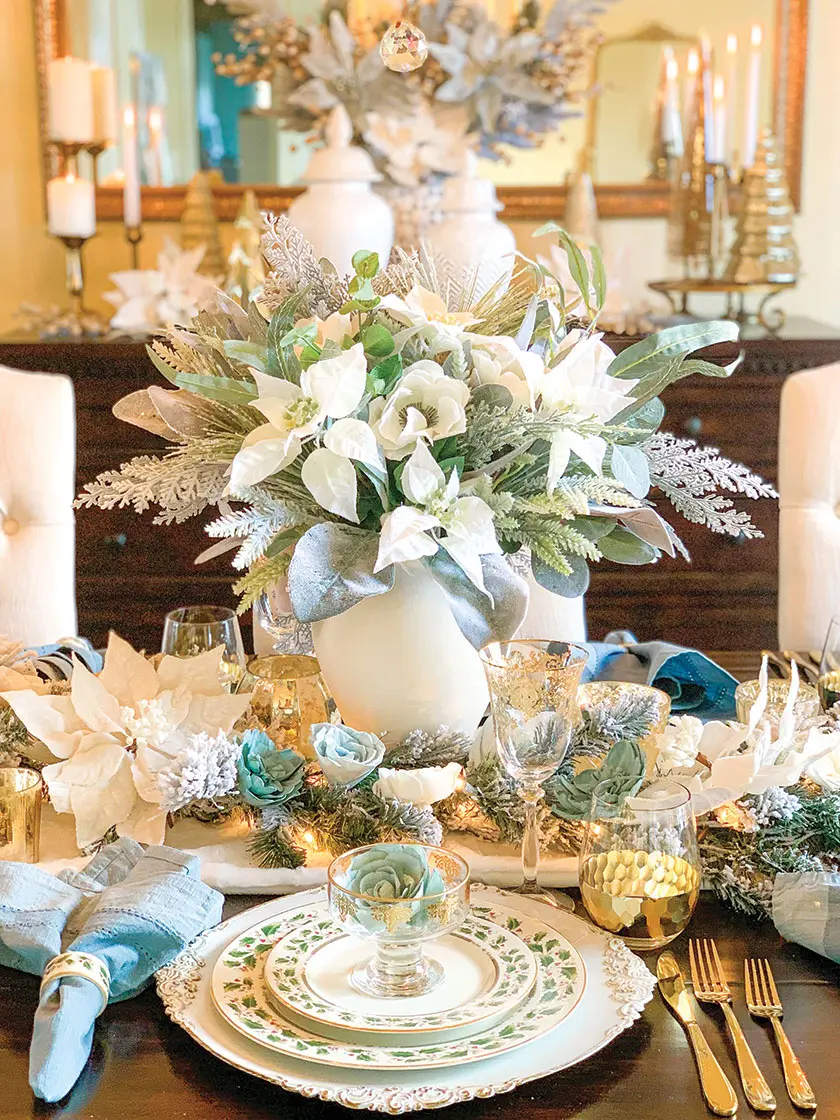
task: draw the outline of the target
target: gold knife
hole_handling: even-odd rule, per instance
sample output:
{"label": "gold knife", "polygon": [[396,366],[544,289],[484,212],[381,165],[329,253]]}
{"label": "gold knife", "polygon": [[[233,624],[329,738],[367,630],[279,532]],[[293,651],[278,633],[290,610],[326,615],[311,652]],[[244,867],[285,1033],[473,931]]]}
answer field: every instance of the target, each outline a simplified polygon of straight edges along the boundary
{"label": "gold knife", "polygon": [[657,960],[657,975],[660,994],[685,1027],[695,1056],[703,1095],[710,1110],[720,1116],[733,1116],[737,1108],[737,1099],[733,1088],[712,1052],[698,1024],[676,960],[671,952],[665,951]]}

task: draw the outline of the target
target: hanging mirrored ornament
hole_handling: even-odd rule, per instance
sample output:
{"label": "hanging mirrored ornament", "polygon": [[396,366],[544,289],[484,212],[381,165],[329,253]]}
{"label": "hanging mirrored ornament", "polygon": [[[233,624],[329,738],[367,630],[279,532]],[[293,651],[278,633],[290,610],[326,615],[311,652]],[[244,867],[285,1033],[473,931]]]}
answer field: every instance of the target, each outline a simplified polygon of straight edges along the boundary
{"label": "hanging mirrored ornament", "polygon": [[422,31],[408,20],[398,20],[390,26],[384,35],[380,44],[380,53],[383,63],[388,69],[400,73],[407,73],[422,66],[428,55],[428,44]]}

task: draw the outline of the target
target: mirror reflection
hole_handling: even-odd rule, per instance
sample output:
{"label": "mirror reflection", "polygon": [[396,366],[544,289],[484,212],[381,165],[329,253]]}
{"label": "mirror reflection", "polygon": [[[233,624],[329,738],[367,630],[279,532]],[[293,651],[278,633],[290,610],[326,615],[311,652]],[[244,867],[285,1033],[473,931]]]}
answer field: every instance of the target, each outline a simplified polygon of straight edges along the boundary
{"label": "mirror reflection", "polygon": [[[630,184],[667,176],[663,157],[682,145],[691,92],[691,67],[701,36],[707,36],[713,49],[727,162],[739,164],[750,141],[750,112],[764,123],[771,118],[774,86],[772,48],[777,30],[776,0],[646,0],[618,0],[597,17],[597,46],[577,77],[574,115],[533,150],[507,146],[503,161],[482,161],[482,173],[500,185],[559,185],[576,166],[587,166],[597,184]],[[246,82],[222,72],[242,54],[234,33],[248,4],[215,0],[76,0],[67,7],[69,53],[115,69],[118,103],[136,105],[142,183],[161,186],[184,184],[197,169],[214,169],[225,183],[295,185],[300,181],[313,147],[313,135],[288,129],[278,118],[279,106],[288,95],[276,80]],[[348,22],[369,29],[394,15],[388,0],[359,0],[347,13]],[[313,0],[263,0],[260,8],[310,24],[322,7]],[[99,184],[118,184],[124,164],[120,140],[99,158]],[[488,0],[491,16],[505,23],[513,12],[499,9],[499,0]],[[457,150],[439,158],[444,168]]]}

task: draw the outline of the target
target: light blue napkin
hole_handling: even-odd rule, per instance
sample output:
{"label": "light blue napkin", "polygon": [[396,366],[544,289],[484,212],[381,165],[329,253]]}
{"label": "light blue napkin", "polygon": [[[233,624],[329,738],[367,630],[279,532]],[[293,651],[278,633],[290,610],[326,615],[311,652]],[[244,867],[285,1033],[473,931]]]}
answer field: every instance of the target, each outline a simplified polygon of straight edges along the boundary
{"label": "light blue napkin", "polygon": [[[223,897],[200,881],[198,859],[167,847],[144,848],[126,839],[104,848],[80,873],[67,872],[55,878],[29,865],[8,863],[0,865],[0,963],[40,975],[49,959],[67,949],[97,955],[107,963],[111,976],[110,1001],[127,999],[146,987],[154,972],[180,952],[196,935],[220,921]],[[102,1000],[98,989],[84,978],[64,977],[45,985],[36,1011],[30,1053],[30,1084],[37,1097],[51,1102],[59,1100],[73,1087],[90,1054],[95,1020]]]}
{"label": "light blue napkin", "polygon": [[773,920],[779,932],[785,939],[799,944],[840,964],[840,873],[834,872],[777,873],[774,883],[772,906]]}
{"label": "light blue napkin", "polygon": [[671,696],[671,706],[673,714],[691,714],[705,720],[715,719],[722,720],[734,718],[736,714],[734,696],[737,680],[700,652],[664,642],[637,643],[631,633],[623,632],[616,636],[626,640],[626,644],[600,643],[583,643],[590,655],[583,676],[584,681],[599,680],[614,680],[653,685]]}

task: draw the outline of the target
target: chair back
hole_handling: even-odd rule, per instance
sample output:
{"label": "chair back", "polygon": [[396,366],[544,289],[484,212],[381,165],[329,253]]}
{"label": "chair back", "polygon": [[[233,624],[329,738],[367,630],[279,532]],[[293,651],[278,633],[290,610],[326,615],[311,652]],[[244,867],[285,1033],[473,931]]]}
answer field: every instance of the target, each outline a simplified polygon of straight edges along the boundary
{"label": "chair back", "polygon": [[0,633],[30,645],[44,644],[76,634],[74,491],[75,487],[75,412],[72,382],[65,376],[22,371],[0,366]]}
{"label": "chair back", "polygon": [[781,396],[779,455],[780,520],[779,527],[779,649],[821,650],[831,617],[840,613],[840,363],[801,372],[786,379]]}

